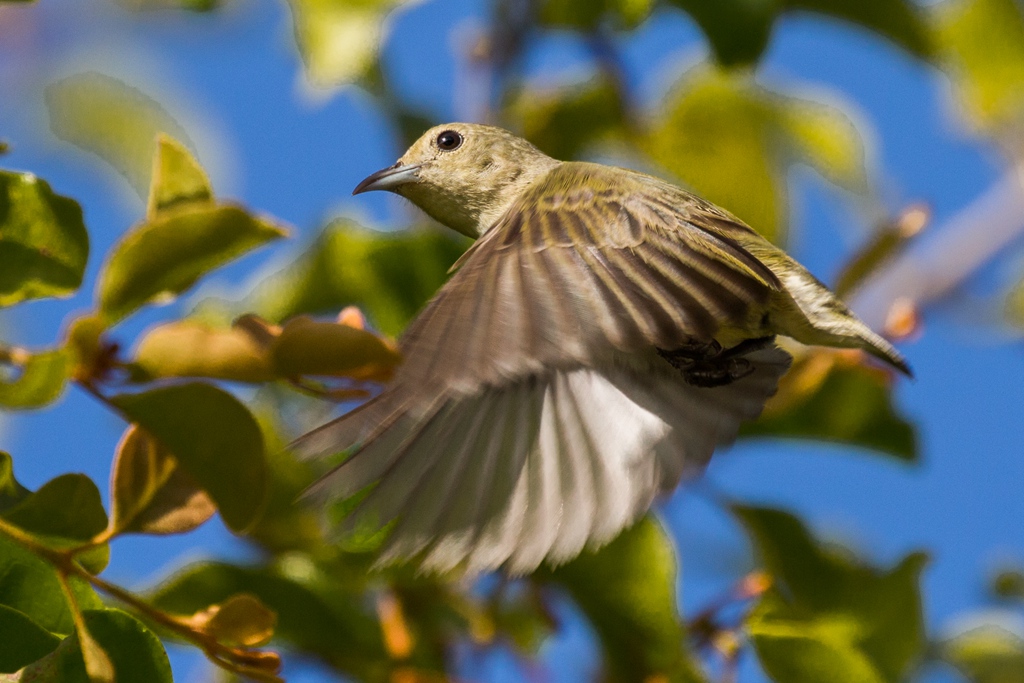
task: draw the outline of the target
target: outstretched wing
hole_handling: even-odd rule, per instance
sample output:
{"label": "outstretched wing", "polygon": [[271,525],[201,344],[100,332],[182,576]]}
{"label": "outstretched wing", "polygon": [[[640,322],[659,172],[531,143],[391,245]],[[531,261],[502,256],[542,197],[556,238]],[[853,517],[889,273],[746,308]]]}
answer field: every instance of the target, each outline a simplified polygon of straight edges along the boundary
{"label": "outstretched wing", "polygon": [[428,552],[428,564],[444,568],[466,560],[472,568],[492,568],[508,561],[515,570],[530,570],[546,557],[565,560],[589,542],[606,541],[645,510],[657,492],[676,486],[685,469],[702,467],[717,444],[733,439],[741,421],[755,417],[789,363],[786,353],[772,348],[754,358],[755,373],[725,388],[691,388],[653,352],[713,338],[721,325],[741,324],[780,286],[772,272],[722,231],[711,231],[688,219],[688,208],[655,179],[588,164],[564,164],[511,208],[465,256],[458,271],[414,321],[400,343],[405,361],[387,391],[357,410],[303,437],[297,445],[306,453],[334,453],[359,442],[359,452],[312,487],[323,496],[344,496],[379,481],[357,514],[384,523],[400,516],[386,558]]}

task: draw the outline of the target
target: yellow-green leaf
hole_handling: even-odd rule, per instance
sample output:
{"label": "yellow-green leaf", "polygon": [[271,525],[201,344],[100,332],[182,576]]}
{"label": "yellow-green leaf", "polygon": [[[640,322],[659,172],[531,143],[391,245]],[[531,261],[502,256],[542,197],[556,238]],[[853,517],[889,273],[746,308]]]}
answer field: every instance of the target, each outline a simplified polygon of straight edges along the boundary
{"label": "yellow-green leaf", "polygon": [[308,375],[317,376],[340,376],[384,381],[390,377],[391,371],[401,360],[396,350],[383,342],[381,338],[365,330],[340,324],[316,321],[306,317],[298,317],[287,322],[272,347],[275,370],[282,376],[288,377]]}
{"label": "yellow-green leaf", "polygon": [[80,207],[75,201],[54,193],[46,182],[29,173],[0,172],[0,307],[12,305],[28,299],[44,297],[65,297],[74,293],[81,284],[89,252],[89,242]]}
{"label": "yellow-green leaf", "polygon": [[190,620],[191,624],[212,636],[223,644],[233,647],[255,647],[267,643],[273,635],[277,619],[276,614],[251,593],[242,593],[231,596],[223,602],[207,608],[193,616]]}
{"label": "yellow-green leaf", "polygon": [[137,533],[164,534],[183,533],[198,527],[216,512],[216,507],[205,492],[201,490],[195,480],[179,466],[176,460],[165,447],[133,424],[124,434],[116,452],[112,470],[111,487],[111,511],[110,530],[114,533]]}
{"label": "yellow-green leaf", "polygon": [[159,103],[139,90],[109,76],[92,71],[68,77],[52,84],[45,89],[51,129],[57,137],[96,155],[124,176],[143,200],[146,196],[152,170],[152,161],[158,134],[167,133],[180,140],[189,141],[184,131]]}
{"label": "yellow-green leaf", "polygon": [[230,394],[209,384],[195,382],[163,387],[136,394],[121,394],[111,399],[127,416],[170,450],[182,468],[190,474],[216,504],[225,523],[235,532],[242,533],[253,524],[262,512],[267,493],[266,464],[263,437],[258,424],[245,406]]}
{"label": "yellow-green leaf", "polygon": [[938,647],[940,657],[957,668],[971,683],[1024,683],[1024,635],[1019,630],[1019,620],[1015,614],[1011,618],[1018,629],[992,619],[987,623],[973,625],[943,640]]}
{"label": "yellow-green leaf", "polygon": [[7,381],[0,381],[0,408],[11,410],[36,408],[54,402],[63,392],[72,366],[70,354],[64,349],[32,353],[24,364],[14,369],[14,377]]}
{"label": "yellow-green leaf", "polygon": [[101,532],[107,525],[107,517],[98,489],[91,479],[82,474],[63,474],[49,481],[36,491],[2,514],[4,519],[34,534],[83,541],[88,541]]}
{"label": "yellow-green leaf", "polygon": [[113,248],[99,276],[98,289],[99,310],[108,322],[115,322],[147,303],[169,301],[194,285],[197,280],[208,272],[270,241],[287,236],[283,228],[267,220],[255,217],[239,206],[227,204],[215,206],[185,206],[161,212],[154,218],[135,228]]}
{"label": "yellow-green leaf", "polygon": [[264,382],[273,379],[275,375],[267,344],[261,342],[243,327],[215,328],[198,321],[185,319],[158,326],[144,336],[135,354],[134,364],[145,380],[172,377],[202,377],[247,382]]}
{"label": "yellow-green leaf", "polygon": [[161,134],[157,140],[157,148],[149,194],[147,216],[151,219],[170,208],[184,204],[192,204],[207,205],[213,203],[213,192],[207,175],[185,146],[167,135]]}

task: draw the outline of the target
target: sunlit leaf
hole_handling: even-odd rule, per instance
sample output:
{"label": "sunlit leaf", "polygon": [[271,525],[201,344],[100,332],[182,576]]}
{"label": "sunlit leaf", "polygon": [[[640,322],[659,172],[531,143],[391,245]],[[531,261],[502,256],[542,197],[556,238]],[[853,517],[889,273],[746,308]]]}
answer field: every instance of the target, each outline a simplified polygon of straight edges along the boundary
{"label": "sunlit leaf", "polygon": [[25,363],[14,370],[14,377],[9,381],[0,381],[0,407],[8,410],[37,408],[54,401],[63,393],[71,368],[71,359],[66,350],[60,349],[31,354]]}
{"label": "sunlit leaf", "polygon": [[684,645],[684,631],[678,610],[676,594],[677,563],[675,549],[659,523],[653,517],[647,517],[597,552],[586,552],[578,558],[552,571],[549,578],[567,591],[589,620],[600,637],[611,680],[628,681],[669,680],[674,681],[701,681],[702,677],[690,659]]}
{"label": "sunlit leaf", "polygon": [[743,427],[741,433],[745,436],[763,436],[831,441],[868,448],[910,462],[915,462],[918,456],[916,432],[914,426],[893,405],[891,382],[886,372],[849,361],[845,356],[831,351],[811,352],[797,362],[781,382],[778,393],[769,400],[760,419]]}
{"label": "sunlit leaf", "polygon": [[285,236],[287,231],[272,222],[253,216],[240,206],[224,205],[199,207],[187,206],[159,213],[157,217],[136,227],[114,247],[101,272],[97,286],[100,311],[108,321],[115,322],[147,303],[168,301],[192,287],[198,279],[210,271],[268,242]]}
{"label": "sunlit leaf", "polygon": [[[14,542],[0,535],[0,604],[24,613],[45,630],[60,635],[67,635],[73,632],[74,625],[54,567]],[[72,577],[70,584],[80,606],[85,610],[102,606],[99,598],[89,586],[80,580]]]}
{"label": "sunlit leaf", "polygon": [[361,680],[368,678],[368,671],[379,670],[380,663],[387,658],[376,617],[367,609],[357,583],[338,581],[320,573],[307,556],[296,554],[284,557],[280,570],[249,568],[220,563],[203,563],[190,566],[173,576],[150,596],[154,604],[167,611],[179,614],[192,614],[240,593],[251,593],[278,615],[274,638],[323,660],[332,666]]}
{"label": "sunlit leaf", "polygon": [[765,569],[774,581],[746,624],[763,667],[778,683],[824,683],[845,670],[854,681],[896,683],[903,680],[924,653],[926,643],[918,578],[927,558],[921,553],[910,554],[892,570],[878,570],[847,554],[817,543],[798,518],[778,510],[734,505],[734,511],[749,534]]}
{"label": "sunlit leaf", "polygon": [[141,198],[145,198],[150,182],[153,155],[158,134],[167,133],[180,140],[189,140],[184,131],[156,101],[137,89],[109,76],[93,72],[88,72],[68,77],[50,85],[46,91],[46,102],[49,113],[51,130],[59,138],[95,154],[124,176],[136,190]]}
{"label": "sunlit leaf", "polygon": [[115,455],[112,471],[111,488],[111,515],[110,528],[113,533],[131,532],[157,534],[183,533],[201,525],[217,511],[211,499],[178,464],[168,450],[144,431],[133,425],[125,433]]}
{"label": "sunlit leaf", "polygon": [[134,365],[142,374],[140,379],[147,380],[168,377],[203,377],[248,382],[263,382],[273,379],[275,374],[268,346],[255,339],[245,328],[215,328],[198,321],[186,319],[157,326],[144,336],[135,354]]}
{"label": "sunlit leaf", "polygon": [[[83,612],[86,627],[94,642],[108,658],[116,677],[116,683],[173,683],[169,661],[159,638],[131,615],[116,609],[91,609]],[[31,664],[22,671],[20,677],[12,679],[9,683],[96,683],[87,673],[83,658],[83,649],[78,634],[64,640],[57,649],[42,659]]]}
{"label": "sunlit leaf", "polygon": [[393,9],[411,0],[289,0],[293,20],[295,40],[304,64],[307,78],[314,86],[328,88],[352,82],[366,74],[372,68],[385,28],[385,19]]}
{"label": "sunlit leaf", "polygon": [[582,84],[550,91],[527,89],[518,94],[510,106],[511,115],[521,123],[522,134],[540,149],[554,158],[568,160],[575,159],[595,145],[621,137],[625,123],[625,115],[621,95],[607,79],[600,78]]}
{"label": "sunlit leaf", "polygon": [[649,16],[654,6],[653,0],[544,0],[540,6],[540,18],[542,23],[555,27],[582,30],[594,30],[605,20],[616,27],[634,28]]}
{"label": "sunlit leaf", "polygon": [[186,147],[169,136],[162,134],[157,137],[157,147],[148,198],[147,216],[151,219],[166,210],[185,204],[212,204],[214,196],[209,180],[204,170],[193,157]]}
{"label": "sunlit leaf", "polygon": [[446,280],[448,270],[466,248],[469,241],[438,230],[419,230],[387,233],[365,229],[348,220],[338,220],[328,226],[313,244],[290,265],[262,281],[249,296],[236,304],[207,301],[200,311],[205,315],[216,314],[216,307],[224,306],[230,311],[228,319],[252,311],[273,322],[280,322],[304,313],[334,313],[345,306],[354,304],[366,311],[372,323],[385,334],[395,336]]}
{"label": "sunlit leaf", "polygon": [[65,297],[74,293],[81,284],[89,252],[89,242],[80,207],[75,201],[54,193],[47,183],[31,174],[0,171],[0,306],[9,306],[28,299],[44,297]]}
{"label": "sunlit leaf", "polygon": [[277,618],[276,614],[260,601],[256,596],[246,593],[230,596],[227,600],[199,611],[188,620],[191,625],[209,634],[223,644],[234,647],[253,647],[265,644],[272,638]]}
{"label": "sunlit leaf", "polygon": [[101,532],[107,525],[107,517],[98,489],[91,479],[82,474],[63,474],[49,481],[36,491],[2,514],[4,519],[34,534],[83,541],[88,541]]}
{"label": "sunlit leaf", "polygon": [[241,533],[253,524],[262,510],[267,492],[266,465],[262,433],[251,413],[231,394],[206,383],[189,383],[153,389],[137,394],[123,394],[113,397],[112,401],[133,421],[168,448],[180,465],[212,498],[225,522],[232,530]]}
{"label": "sunlit leaf", "polygon": [[687,73],[668,95],[665,112],[641,143],[653,160],[693,188],[701,196],[728,209],[773,241],[781,243],[785,241],[785,226],[788,219],[786,173],[792,163],[807,163],[827,179],[846,189],[863,193],[868,187],[862,142],[850,119],[836,107],[783,95],[765,89],[744,72],[736,73],[701,67]]}
{"label": "sunlit leaf", "polygon": [[316,321],[303,316],[295,318],[287,322],[272,347],[274,367],[281,376],[319,375],[352,377],[358,379],[372,379],[385,382],[390,376],[391,370],[401,361],[397,351],[370,332],[346,325]]}
{"label": "sunlit leaf", "polygon": [[998,132],[1008,126],[1019,126],[1024,112],[1024,8],[1014,0],[951,0],[940,5],[932,12],[941,59],[952,78],[961,107],[970,122],[982,131]]}
{"label": "sunlit leaf", "polygon": [[20,484],[14,476],[12,457],[7,453],[0,450],[0,513],[1,513],[25,499],[32,492]]}
{"label": "sunlit leaf", "polygon": [[4,605],[0,605],[0,673],[12,673],[52,652],[60,642],[60,638],[45,630],[24,613]]}
{"label": "sunlit leaf", "polygon": [[971,683],[1024,683],[1024,635],[999,623],[985,623],[972,626],[955,635],[945,639],[939,645],[939,654],[942,659],[956,667]]}

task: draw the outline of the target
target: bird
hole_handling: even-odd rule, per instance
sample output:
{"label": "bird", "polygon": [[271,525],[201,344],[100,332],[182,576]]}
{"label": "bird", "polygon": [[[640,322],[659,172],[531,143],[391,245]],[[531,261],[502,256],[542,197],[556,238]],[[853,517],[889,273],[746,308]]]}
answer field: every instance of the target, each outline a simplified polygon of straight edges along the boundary
{"label": "bird", "polygon": [[909,376],[906,360],[799,263],[732,214],[664,180],[632,170],[594,163],[553,159],[522,138],[495,126],[454,122],[429,129],[395,164],[367,177],[352,192],[387,191],[406,198],[439,223],[476,240],[452,268],[451,277],[408,326],[398,343],[403,359],[391,383],[363,405],[299,438],[291,447],[305,457],[348,457],[325,472],[305,493],[325,506],[340,500],[359,500],[338,530],[387,529],[376,563],[415,562],[422,571],[478,573],[495,570],[521,576],[545,563],[555,566],[607,543],[646,514],[657,499],[703,471],[716,448],[733,442],[742,423],[757,418],[793,359],[775,343],[777,334],[810,345],[861,349]]}

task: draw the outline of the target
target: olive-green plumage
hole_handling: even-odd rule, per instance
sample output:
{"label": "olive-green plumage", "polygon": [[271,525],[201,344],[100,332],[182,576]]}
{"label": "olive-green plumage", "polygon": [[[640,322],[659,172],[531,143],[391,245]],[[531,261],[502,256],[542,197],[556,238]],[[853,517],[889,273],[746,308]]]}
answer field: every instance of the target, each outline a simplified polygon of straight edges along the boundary
{"label": "olive-green plumage", "polygon": [[807,344],[860,348],[908,373],[907,365],[891,345],[869,329],[805,269],[734,216],[662,180],[632,171],[589,163],[556,161],[505,130],[460,122],[430,129],[394,166],[368,177],[355,191],[386,189],[408,198],[436,220],[477,240],[454,268],[455,274],[410,326],[400,342],[405,361],[383,395],[299,440],[298,447],[308,453],[333,453],[357,444],[357,453],[318,482],[312,491],[328,498],[344,496],[376,483],[353,517],[382,524],[398,518],[382,560],[418,555],[426,567],[528,571],[544,560],[567,561],[587,545],[603,544],[646,511],[656,494],[673,489],[685,473],[700,471],[717,445],[733,441],[741,422],[756,417],[789,364],[789,356],[769,342],[777,333]]}

